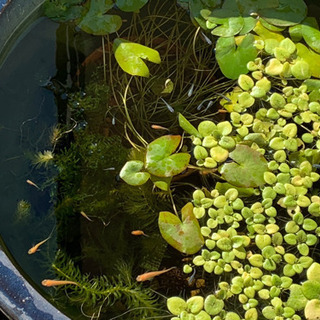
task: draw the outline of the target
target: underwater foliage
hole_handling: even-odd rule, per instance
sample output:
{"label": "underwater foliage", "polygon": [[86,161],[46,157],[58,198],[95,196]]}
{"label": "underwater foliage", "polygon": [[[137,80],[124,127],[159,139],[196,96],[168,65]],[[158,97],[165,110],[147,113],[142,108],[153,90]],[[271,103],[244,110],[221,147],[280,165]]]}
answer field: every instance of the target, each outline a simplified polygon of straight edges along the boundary
{"label": "underwater foliage", "polygon": [[[68,256],[61,251],[58,251],[54,262],[52,266],[55,272],[59,278],[67,279],[76,283],[78,285],[68,285],[68,293],[69,299],[75,303],[82,304],[83,312],[94,315],[94,310],[100,310],[96,316],[103,312],[104,309],[108,308],[109,312],[117,315],[117,311],[122,310],[124,314],[121,319],[129,319],[149,315],[155,315],[159,314],[160,308],[156,296],[153,291],[142,287],[132,279],[130,265],[122,261],[118,261],[117,266],[117,276],[110,277],[105,275],[98,277],[92,277],[88,274],[82,274],[80,270]],[[66,290],[65,286],[62,291]],[[57,293],[59,295],[60,288]]]}

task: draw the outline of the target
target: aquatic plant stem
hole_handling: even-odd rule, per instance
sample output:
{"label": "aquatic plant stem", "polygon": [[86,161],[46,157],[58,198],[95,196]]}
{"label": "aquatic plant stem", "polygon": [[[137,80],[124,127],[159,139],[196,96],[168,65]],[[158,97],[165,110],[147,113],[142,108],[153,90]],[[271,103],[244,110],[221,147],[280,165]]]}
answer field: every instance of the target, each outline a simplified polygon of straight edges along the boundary
{"label": "aquatic plant stem", "polygon": [[104,36],[101,37],[102,41],[102,45],[103,57],[103,72],[104,80],[106,83],[106,58],[105,53],[106,55],[105,49],[105,45]]}
{"label": "aquatic plant stem", "polygon": [[127,108],[126,102],[128,90],[129,90],[130,83],[133,77],[130,77],[129,81],[127,85],[123,96],[121,95],[125,112],[128,123],[131,130],[140,141],[143,145],[145,148],[148,144],[139,133],[138,133],[133,124]]}

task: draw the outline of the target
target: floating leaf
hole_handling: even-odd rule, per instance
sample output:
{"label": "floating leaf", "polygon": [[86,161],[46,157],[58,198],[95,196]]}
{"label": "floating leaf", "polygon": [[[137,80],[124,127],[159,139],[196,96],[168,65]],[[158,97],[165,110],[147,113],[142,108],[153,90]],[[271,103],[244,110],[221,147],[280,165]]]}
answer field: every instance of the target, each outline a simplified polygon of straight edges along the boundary
{"label": "floating leaf", "polygon": [[204,240],[200,230],[200,226],[198,221],[193,213],[193,205],[189,201],[181,210],[181,219],[177,216],[171,213],[166,211],[160,212],[159,218],[158,222],[161,235],[170,245],[181,252],[188,254],[193,254],[199,251],[204,244]]}
{"label": "floating leaf", "polygon": [[234,37],[219,38],[216,44],[216,58],[218,63],[221,70],[225,76],[231,79],[237,79],[240,74],[246,74],[248,71],[247,67],[247,63],[255,59],[257,55],[257,50],[254,45],[254,36],[251,34],[247,34],[237,48]]}
{"label": "floating leaf", "polygon": [[121,68],[126,72],[132,75],[142,76],[145,77],[149,77],[149,70],[147,66],[142,59],[144,59],[158,64],[162,62],[161,61],[159,53],[155,50],[148,47],[119,38],[115,38],[113,46],[113,50],[117,61]]}
{"label": "floating leaf", "polygon": [[152,174],[156,176],[163,177],[170,177],[178,174],[185,170],[189,163],[190,155],[186,153],[180,153],[172,154],[177,148],[181,140],[181,136],[177,135],[167,135],[159,138],[150,143],[147,147],[146,158],[146,169]]}
{"label": "floating leaf", "polygon": [[305,41],[312,49],[318,53],[320,53],[320,31],[310,26],[306,25],[301,25],[301,32],[303,37]]}
{"label": "floating leaf", "polygon": [[255,194],[255,189],[251,188],[246,188],[236,187],[228,183],[225,183],[217,182],[215,186],[215,190],[216,188],[219,192],[219,194],[225,194],[230,188],[234,188],[238,191],[239,195],[239,197],[249,197]]}
{"label": "floating leaf", "polygon": [[135,12],[137,11],[145,5],[148,1],[149,0],[116,0],[115,3],[120,10],[127,12]]}
{"label": "floating leaf", "polygon": [[55,1],[45,1],[43,5],[44,11],[46,16],[55,21],[64,22],[77,19],[80,18],[84,11],[85,10],[83,6],[81,6],[82,0],[71,0],[67,2],[63,0],[57,0]]}
{"label": "floating leaf", "polygon": [[299,23],[306,17],[307,11],[307,6],[303,0],[279,0],[279,7],[275,8],[266,8],[258,10],[258,14],[269,23],[273,25],[280,26],[291,26]]}
{"label": "floating leaf", "polygon": [[320,55],[310,50],[304,45],[300,43],[297,43],[296,45],[298,57],[309,64],[310,71],[312,76],[315,77],[320,78]]}
{"label": "floating leaf", "polygon": [[267,161],[262,154],[249,147],[245,145],[237,145],[234,151],[232,151],[228,156],[236,162],[229,163],[225,163],[220,170],[222,177],[232,184],[239,187],[255,187],[260,186],[265,184],[264,177],[264,173],[268,170]]}
{"label": "floating leaf", "polygon": [[215,9],[207,18],[209,22],[213,25],[218,25],[210,32],[214,35],[224,37],[230,37],[235,35],[239,33],[243,29],[244,25],[244,21],[237,10],[219,9]]}
{"label": "floating leaf", "polygon": [[253,31],[259,35],[264,41],[268,39],[272,39],[276,40],[280,42],[281,41],[285,38],[281,33],[271,31],[266,28],[258,21]]}
{"label": "floating leaf", "polygon": [[308,301],[305,307],[304,314],[305,314],[305,318],[309,320],[317,320],[319,319],[320,311],[320,300],[318,299],[313,299],[309,301]]}
{"label": "floating leaf", "polygon": [[88,33],[95,35],[104,35],[115,32],[121,27],[122,23],[122,18],[117,15],[109,15],[105,13],[113,7],[113,1],[111,0],[102,1],[96,0],[91,0],[88,4],[88,10],[81,20],[78,25],[82,30]]}
{"label": "floating leaf", "polygon": [[303,310],[305,306],[308,301],[306,297],[303,295],[301,286],[297,284],[292,284],[289,289],[290,289],[290,294],[286,304],[287,306],[292,308],[297,311]]}
{"label": "floating leaf", "polygon": [[190,134],[196,136],[194,137],[202,138],[202,136],[194,126],[180,113],[179,114],[178,119],[180,127],[186,132]]}
{"label": "floating leaf", "polygon": [[146,172],[140,172],[144,165],[142,161],[136,160],[131,160],[133,161],[128,161],[123,167],[120,172],[120,178],[124,180],[127,183],[131,185],[136,186],[144,184],[150,177],[150,174]]}

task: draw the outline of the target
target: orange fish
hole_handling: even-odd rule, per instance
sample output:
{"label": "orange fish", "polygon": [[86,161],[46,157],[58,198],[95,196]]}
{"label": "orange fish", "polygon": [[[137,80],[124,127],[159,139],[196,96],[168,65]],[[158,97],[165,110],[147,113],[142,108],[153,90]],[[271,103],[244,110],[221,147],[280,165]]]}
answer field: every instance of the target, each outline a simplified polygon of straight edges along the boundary
{"label": "orange fish", "polygon": [[63,285],[79,285],[79,284],[73,281],[63,280],[56,280],[46,279],[41,282],[41,284],[44,286],[49,287]]}
{"label": "orange fish", "polygon": [[50,239],[51,236],[49,236],[49,237],[45,239],[38,243],[34,246],[28,250],[28,254],[34,254],[37,250],[38,252],[39,247],[43,244]]}
{"label": "orange fish", "polygon": [[138,236],[142,235],[148,237],[148,235],[147,235],[141,230],[135,230],[130,233],[133,235]]}
{"label": "orange fish", "polygon": [[92,222],[93,220],[90,218],[88,216],[85,212],[81,211],[80,212],[80,213],[83,217]]}
{"label": "orange fish", "polygon": [[169,129],[159,125],[151,125],[151,128],[157,130],[164,130],[169,131]]}
{"label": "orange fish", "polygon": [[156,276],[160,275],[169,271],[177,267],[173,267],[159,271],[154,271],[145,273],[137,276],[136,281],[142,282],[145,281],[150,280]]}
{"label": "orange fish", "polygon": [[27,179],[26,182],[30,185],[36,187],[38,189],[40,189],[38,185],[37,185],[33,182],[31,180]]}

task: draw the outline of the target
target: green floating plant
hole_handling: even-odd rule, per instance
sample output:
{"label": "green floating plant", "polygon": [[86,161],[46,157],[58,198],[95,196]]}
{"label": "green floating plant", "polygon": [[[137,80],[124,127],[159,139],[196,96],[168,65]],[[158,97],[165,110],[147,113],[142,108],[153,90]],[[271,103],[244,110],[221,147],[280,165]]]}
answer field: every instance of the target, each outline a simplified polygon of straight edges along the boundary
{"label": "green floating plant", "polygon": [[114,4],[112,0],[101,1],[97,0],[91,0],[85,4],[86,11],[84,15],[80,18],[80,22],[78,24],[79,27],[86,32],[95,35],[104,35],[115,32],[121,27],[122,23],[122,19],[120,16],[107,14],[105,13],[112,8]]}
{"label": "green floating plant", "polygon": [[172,177],[184,171],[188,165],[190,160],[190,155],[186,153],[174,153],[178,147],[181,141],[181,136],[177,135],[166,135],[155,140],[148,145],[146,149],[145,158],[144,162],[140,160],[134,160],[128,161],[120,171],[120,177],[127,183],[134,186],[142,185],[147,182],[149,177],[155,185],[161,189],[167,191]]}
{"label": "green floating plant", "polygon": [[204,243],[203,237],[200,231],[199,223],[193,213],[193,207],[192,203],[187,203],[181,210],[181,219],[177,216],[169,212],[165,211],[160,212],[159,218],[158,222],[161,235],[170,245],[181,252],[188,254],[193,254],[200,250]]}
{"label": "green floating plant", "polygon": [[258,152],[247,146],[243,145],[237,145],[234,151],[233,151],[228,155],[234,162],[230,163],[226,163],[221,167],[220,172],[223,178],[230,183],[238,187],[256,187],[264,184],[264,174],[268,169],[267,164],[267,160]]}
{"label": "green floating plant", "polygon": [[149,70],[147,66],[142,59],[150,61],[157,64],[161,63],[161,59],[159,53],[155,50],[137,43],[131,42],[127,40],[119,38],[115,38],[113,45],[113,50],[116,59],[120,67],[126,72],[132,75],[140,76],[145,77],[149,77]]}
{"label": "green floating plant", "polygon": [[228,78],[233,79],[237,79],[240,74],[245,74],[249,71],[246,66],[249,61],[254,60],[257,56],[258,52],[255,46],[253,45],[255,40],[253,35],[249,34],[244,37],[241,43],[237,45],[234,37],[219,38],[216,44],[216,58],[220,68],[224,75]]}

